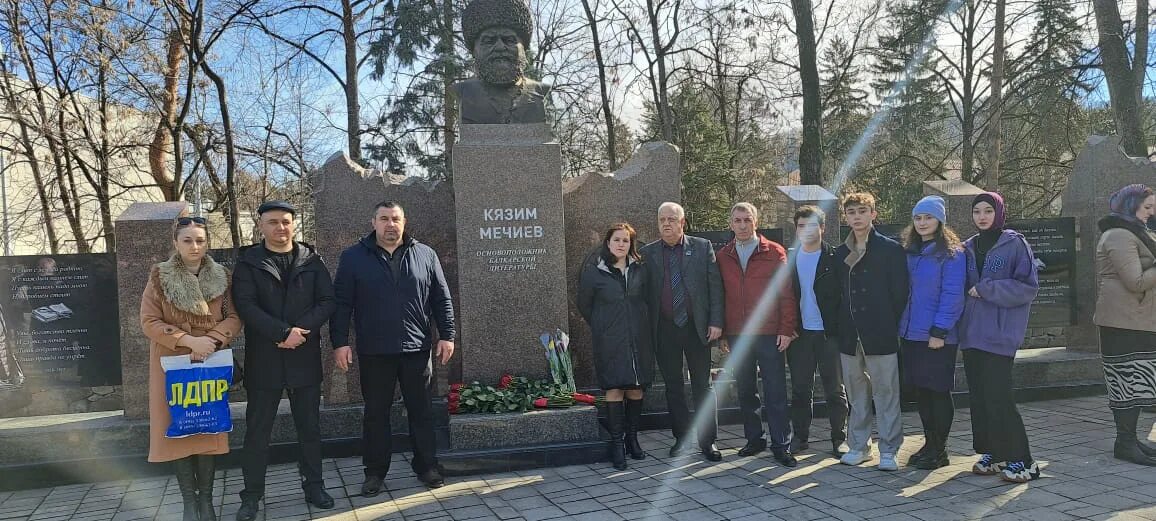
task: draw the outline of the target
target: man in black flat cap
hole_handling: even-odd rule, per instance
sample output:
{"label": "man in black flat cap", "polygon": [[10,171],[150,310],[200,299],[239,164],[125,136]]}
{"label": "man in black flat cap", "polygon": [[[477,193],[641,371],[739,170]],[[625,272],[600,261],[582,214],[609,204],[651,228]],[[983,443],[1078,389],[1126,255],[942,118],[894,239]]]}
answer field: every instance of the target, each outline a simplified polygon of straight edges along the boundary
{"label": "man in black flat cap", "polygon": [[301,450],[299,468],[306,501],[321,509],[333,508],[334,500],[325,490],[321,467],[320,408],[322,369],[320,329],[336,308],[332,278],[321,257],[310,245],[295,241],[295,207],[284,201],[267,201],[258,208],[259,226],[264,241],[240,251],[233,275],[232,292],[233,304],[245,325],[245,386],[248,395],[244,449],[241,456],[245,487],[240,494],[242,502],[236,516],[237,521],[255,520],[264,490],[271,432],[283,391],[287,392]]}

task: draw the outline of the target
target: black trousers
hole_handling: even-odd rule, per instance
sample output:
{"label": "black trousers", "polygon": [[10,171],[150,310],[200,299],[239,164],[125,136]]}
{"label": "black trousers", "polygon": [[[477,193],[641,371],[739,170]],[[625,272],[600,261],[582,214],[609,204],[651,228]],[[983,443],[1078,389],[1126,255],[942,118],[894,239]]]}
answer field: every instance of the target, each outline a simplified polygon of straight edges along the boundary
{"label": "black trousers", "polygon": [[794,437],[804,442],[808,441],[811,423],[813,418],[814,374],[818,370],[823,388],[831,431],[832,441],[837,445],[846,441],[846,426],[848,414],[848,401],[842,378],[838,344],[835,338],[828,339],[824,332],[803,330],[798,338],[794,340],[786,352],[792,383],[792,395],[790,408]]}
{"label": "black trousers", "polygon": [[1012,371],[1014,357],[1003,356],[975,349],[965,349],[963,355],[971,405],[971,418],[973,434],[973,447],[977,454],[991,454],[996,462],[1012,462],[1021,461],[1029,464],[1033,461],[1022,419],[1016,407],[1012,386]]}
{"label": "black trousers", "polygon": [[928,436],[928,441],[935,440],[936,444],[945,444],[950,433],[954,417],[954,403],[951,393],[933,390],[916,386],[911,389],[915,396],[923,430]]}
{"label": "black trousers", "polygon": [[[246,431],[244,439],[244,451],[241,456],[241,461],[245,487],[240,494],[243,499],[257,500],[263,497],[265,489],[265,480],[269,457],[270,438],[283,390],[247,389],[248,401],[246,405]],[[320,385],[287,389],[299,445],[301,451],[298,464],[304,490],[324,488],[321,460],[320,408],[321,392]]]}
{"label": "black trousers", "polygon": [[692,320],[680,328],[670,320],[661,317],[658,324],[657,362],[665,384],[665,393],[674,437],[683,443],[691,425],[691,417],[684,389],[685,376],[683,359],[689,372],[696,413],[704,417],[698,419],[698,441],[701,448],[713,444],[717,436],[717,408],[711,386],[710,367],[710,349],[701,342]]}
{"label": "black trousers", "polygon": [[432,369],[431,351],[424,352],[393,355],[367,355],[359,356],[361,367],[361,386],[364,403],[363,434],[363,462],[365,475],[385,478],[390,468],[392,453],[392,433],[390,414],[395,388],[399,382],[409,424],[409,437],[414,451],[410,466],[414,472],[420,474],[437,467],[433,409],[430,388]]}

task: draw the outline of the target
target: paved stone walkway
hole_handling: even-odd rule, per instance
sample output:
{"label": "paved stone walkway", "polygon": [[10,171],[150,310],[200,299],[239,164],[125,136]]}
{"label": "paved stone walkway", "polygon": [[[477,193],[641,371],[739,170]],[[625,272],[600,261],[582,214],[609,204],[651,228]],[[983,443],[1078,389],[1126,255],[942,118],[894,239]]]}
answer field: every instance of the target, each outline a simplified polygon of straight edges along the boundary
{"label": "paved stone walkway", "polygon": [[[404,458],[398,455],[385,492],[373,499],[358,496],[362,475],[356,458],[324,461],[328,490],[338,501],[335,509],[321,512],[303,503],[293,464],[271,467],[262,519],[282,521],[309,520],[577,520],[666,519],[702,521],[717,519],[770,520],[869,519],[941,521],[954,519],[1047,520],[1090,519],[1156,520],[1156,469],[1118,462],[1110,458],[1114,429],[1104,397],[1028,403],[1020,406],[1036,458],[1045,465],[1042,479],[1016,486],[992,477],[972,476],[968,410],[958,411],[951,448],[953,466],[931,472],[902,467],[898,472],[884,473],[870,465],[847,467],[815,449],[801,454],[798,468],[782,468],[767,454],[741,459],[734,454],[743,443],[740,426],[725,426],[720,433],[724,461],[710,465],[696,455],[673,459],[664,458],[670,438],[664,431],[644,434],[643,446],[659,457],[633,463],[627,472],[614,471],[607,463],[450,479],[446,487],[430,492],[409,474]],[[156,478],[0,493],[0,520],[74,520],[79,521],[180,520],[181,503],[174,479]],[[232,520],[239,503],[237,492],[243,487],[239,469],[218,472],[217,502],[223,520]],[[907,435],[901,461],[923,443],[915,414],[904,416]],[[1147,413],[1140,419],[1144,428],[1152,429],[1154,415]],[[811,441],[816,449],[828,449],[828,441]],[[821,438],[828,433],[818,430],[812,437]]]}

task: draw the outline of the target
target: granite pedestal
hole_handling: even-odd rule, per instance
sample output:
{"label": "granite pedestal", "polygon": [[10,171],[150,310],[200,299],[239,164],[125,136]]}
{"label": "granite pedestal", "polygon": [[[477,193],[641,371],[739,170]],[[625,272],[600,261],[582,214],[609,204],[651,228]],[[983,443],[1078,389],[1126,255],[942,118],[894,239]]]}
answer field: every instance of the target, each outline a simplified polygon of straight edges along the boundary
{"label": "granite pedestal", "polygon": [[144,335],[140,325],[140,311],[141,297],[153,265],[168,259],[172,251],[172,228],[175,218],[187,214],[187,204],[183,202],[149,203],[138,202],[131,205],[116,220],[118,301],[120,320],[120,343],[122,367],[122,385],[124,416],[129,419],[148,418],[149,339]]}
{"label": "granite pedestal", "polygon": [[543,347],[538,338],[542,333],[568,329],[564,219],[562,195],[560,147],[545,124],[462,125],[460,140],[453,148],[454,183],[460,301],[458,328],[463,361],[462,380],[495,383],[505,373],[535,378],[548,374]]}

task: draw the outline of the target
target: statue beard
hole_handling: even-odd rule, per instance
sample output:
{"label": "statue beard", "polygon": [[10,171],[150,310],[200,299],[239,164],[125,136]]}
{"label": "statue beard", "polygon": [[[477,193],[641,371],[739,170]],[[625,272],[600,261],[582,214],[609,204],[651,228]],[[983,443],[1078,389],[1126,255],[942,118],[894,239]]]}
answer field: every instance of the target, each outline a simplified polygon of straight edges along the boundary
{"label": "statue beard", "polygon": [[503,54],[495,56],[489,56],[485,59],[477,61],[476,66],[479,77],[486,83],[498,85],[513,85],[523,78],[528,61],[524,53],[519,52],[515,54]]}

